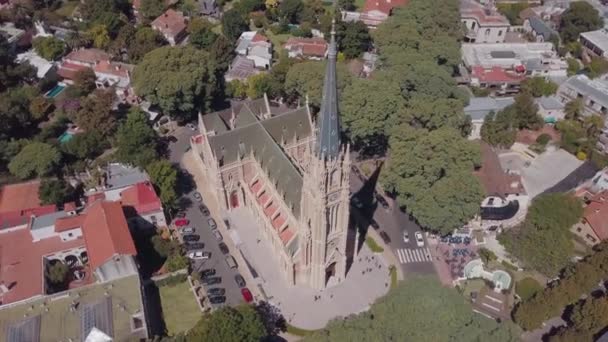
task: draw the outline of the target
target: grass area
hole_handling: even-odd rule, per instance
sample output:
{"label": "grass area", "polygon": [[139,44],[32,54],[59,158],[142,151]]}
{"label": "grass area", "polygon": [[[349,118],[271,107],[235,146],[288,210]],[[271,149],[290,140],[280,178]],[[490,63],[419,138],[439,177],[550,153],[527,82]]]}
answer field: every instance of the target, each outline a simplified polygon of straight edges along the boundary
{"label": "grass area", "polygon": [[471,293],[474,292],[480,293],[481,289],[485,287],[485,282],[481,279],[470,279],[472,280],[468,280],[464,283],[463,290],[463,294],[468,298],[470,298]]}
{"label": "grass area", "polygon": [[67,1],[62,3],[61,7],[58,8],[55,12],[56,14],[65,18],[69,18],[73,16],[72,15],[76,7],[79,5],[80,1],[75,0],[77,1]]}
{"label": "grass area", "polygon": [[519,271],[518,267],[512,264],[505,260],[504,260],[500,263],[509,271],[517,272]]}
{"label": "grass area", "polygon": [[282,46],[292,35],[288,33],[282,34],[274,34],[269,30],[265,31],[265,35],[269,38],[273,45],[275,50],[276,50],[282,47]]}
{"label": "grass area", "polygon": [[296,327],[286,323],[286,329],[288,333],[293,335],[302,337],[309,336],[316,332],[316,330],[308,330]]}
{"label": "grass area", "polygon": [[534,296],[538,292],[543,290],[543,286],[535,279],[530,277],[526,277],[516,283],[515,287],[515,291],[522,300],[526,300]]}
{"label": "grass area", "polygon": [[391,286],[390,288],[392,289],[396,288],[396,287],[398,283],[398,279],[396,267],[393,265],[391,265],[389,271],[390,276],[391,280]]}
{"label": "grass area", "polygon": [[173,336],[181,332],[186,332],[194,326],[202,316],[202,314],[195,300],[194,294],[190,291],[188,282],[183,282],[178,284],[158,287],[160,295],[163,314],[167,330],[169,336]]}
{"label": "grass area", "polygon": [[362,10],[364,6],[365,2],[365,0],[355,0],[354,3],[355,7],[356,5],[357,10]]}
{"label": "grass area", "polygon": [[373,238],[368,235],[366,238],[365,242],[372,252],[377,253],[382,253],[384,250],[381,246],[377,244],[377,243]]}
{"label": "grass area", "polygon": [[211,31],[219,35],[223,34],[222,33],[222,26],[220,25],[215,25],[217,26],[212,27]]}

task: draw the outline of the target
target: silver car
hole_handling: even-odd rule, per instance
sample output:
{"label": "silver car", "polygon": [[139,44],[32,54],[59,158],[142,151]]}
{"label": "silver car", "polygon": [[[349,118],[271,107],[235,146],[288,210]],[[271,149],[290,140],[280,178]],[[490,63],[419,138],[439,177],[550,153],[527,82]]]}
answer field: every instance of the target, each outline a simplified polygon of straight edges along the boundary
{"label": "silver car", "polygon": [[209,218],[207,222],[208,222],[208,223],[211,228],[212,229],[216,229],[217,227],[216,221],[212,218]]}
{"label": "silver car", "polygon": [[191,234],[195,233],[195,229],[192,227],[185,227],[181,229],[181,233],[184,234]]}
{"label": "silver car", "polygon": [[224,239],[223,238],[221,234],[218,230],[213,230],[213,233],[217,241],[220,242]]}

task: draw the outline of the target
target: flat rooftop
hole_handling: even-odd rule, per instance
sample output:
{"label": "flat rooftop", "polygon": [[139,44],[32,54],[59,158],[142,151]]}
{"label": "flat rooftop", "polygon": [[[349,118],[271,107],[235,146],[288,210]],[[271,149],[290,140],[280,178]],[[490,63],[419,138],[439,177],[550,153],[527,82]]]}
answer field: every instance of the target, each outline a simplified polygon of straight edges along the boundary
{"label": "flat rooftop", "polygon": [[123,164],[117,163],[112,163],[108,165],[106,170],[107,174],[107,183],[108,189],[116,188],[120,188],[136,184],[142,182],[149,181],[149,179],[145,172],[141,171],[139,168],[127,166]]}
{"label": "flat rooftop", "polygon": [[584,32],[579,35],[582,37],[605,52],[608,51],[608,29],[604,28],[594,31]]}
{"label": "flat rooftop", "polygon": [[487,68],[494,66],[499,66],[508,69],[518,65],[522,65],[529,60],[538,60],[552,58],[558,58],[553,49],[552,43],[501,43],[475,44],[465,43],[461,45],[462,58],[465,66],[470,67],[478,65]]}
{"label": "flat rooftop", "polygon": [[[110,320],[113,332],[113,336],[116,341],[126,340],[131,334],[132,315],[142,311],[139,275],[134,275],[110,282],[101,284],[94,284],[51,296],[0,309],[0,341],[8,341],[8,334],[12,327],[18,327],[21,322],[38,316],[40,321],[38,332],[28,332],[29,336],[39,335],[39,341],[84,341],[81,331],[86,324],[83,320],[84,312],[88,310],[86,319],[94,319],[97,325],[99,320]],[[90,310],[93,305],[103,303],[106,298],[110,299],[111,305],[106,312],[98,312],[93,316],[105,316],[103,317],[89,317]],[[72,303],[77,303],[75,311],[70,310]]]}

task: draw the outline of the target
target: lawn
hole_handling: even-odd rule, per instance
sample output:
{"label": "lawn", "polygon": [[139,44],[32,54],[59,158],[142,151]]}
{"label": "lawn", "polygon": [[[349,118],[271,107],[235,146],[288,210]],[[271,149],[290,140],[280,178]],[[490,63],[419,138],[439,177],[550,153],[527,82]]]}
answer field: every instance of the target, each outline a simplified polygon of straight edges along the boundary
{"label": "lawn", "polygon": [[194,326],[202,316],[202,314],[197,304],[193,293],[190,291],[188,282],[183,282],[172,286],[168,285],[159,287],[162,309],[167,332],[169,336],[173,336],[181,332],[186,332]]}
{"label": "lawn", "polygon": [[381,246],[377,244],[377,243],[374,239],[369,236],[367,236],[365,242],[372,252],[377,253],[382,253],[384,250]]}
{"label": "lawn", "polygon": [[273,34],[270,30],[266,30],[265,34],[271,41],[275,49],[275,50],[280,48],[289,38],[293,36],[292,35],[288,33],[282,34]]}
{"label": "lawn", "polygon": [[291,325],[287,323],[286,325],[286,329],[287,333],[297,336],[303,337],[312,335],[317,330],[308,330],[296,327]]}
{"label": "lawn", "polygon": [[355,0],[354,3],[358,11],[361,11],[363,9],[365,2],[365,0]]}
{"label": "lawn", "polygon": [[391,265],[390,270],[391,283],[391,287],[389,288],[393,289],[396,288],[396,287],[398,283],[398,279],[396,267],[393,265]]}

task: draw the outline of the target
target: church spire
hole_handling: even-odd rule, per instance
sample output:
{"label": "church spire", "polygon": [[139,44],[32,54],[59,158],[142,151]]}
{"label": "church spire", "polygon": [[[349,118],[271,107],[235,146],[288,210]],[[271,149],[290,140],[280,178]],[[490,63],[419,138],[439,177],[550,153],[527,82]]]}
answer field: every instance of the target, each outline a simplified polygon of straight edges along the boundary
{"label": "church spire", "polygon": [[325,73],[321,109],[319,117],[318,148],[319,157],[329,157],[333,158],[338,155],[340,148],[340,126],[338,114],[337,82],[336,79],[336,61],[337,51],[335,39],[335,19],[332,23],[331,39],[328,51],[328,58]]}

